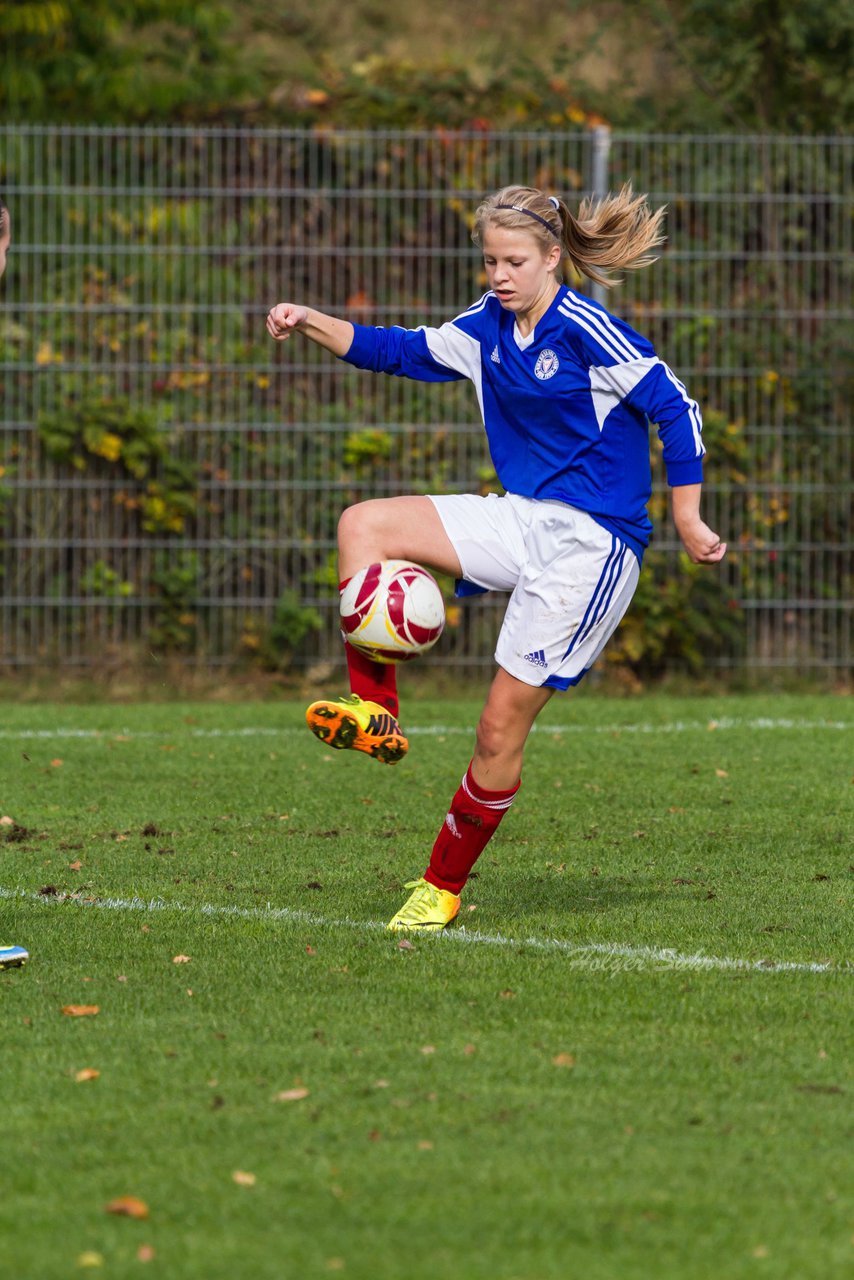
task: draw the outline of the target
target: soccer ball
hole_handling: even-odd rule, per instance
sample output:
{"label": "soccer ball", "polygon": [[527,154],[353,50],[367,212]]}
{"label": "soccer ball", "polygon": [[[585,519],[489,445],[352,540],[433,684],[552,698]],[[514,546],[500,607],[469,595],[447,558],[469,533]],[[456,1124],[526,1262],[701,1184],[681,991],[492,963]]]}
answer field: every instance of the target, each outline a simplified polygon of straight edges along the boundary
{"label": "soccer ball", "polygon": [[347,642],[373,660],[385,664],[394,664],[408,661],[425,653],[435,644],[442,632],[445,620],[444,602],[438,585],[430,573],[419,565],[403,560],[386,560],[371,564],[354,575],[343,590],[340,601],[341,624]]}

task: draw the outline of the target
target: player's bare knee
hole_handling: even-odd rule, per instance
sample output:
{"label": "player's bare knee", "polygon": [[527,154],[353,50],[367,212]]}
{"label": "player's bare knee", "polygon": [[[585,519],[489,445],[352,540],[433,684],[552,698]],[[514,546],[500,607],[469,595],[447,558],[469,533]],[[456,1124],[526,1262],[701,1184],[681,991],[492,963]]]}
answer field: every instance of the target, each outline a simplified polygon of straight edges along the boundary
{"label": "player's bare knee", "polygon": [[345,509],[340,515],[337,528],[338,546],[342,549],[352,549],[361,542],[367,542],[373,539],[375,533],[376,515],[370,510],[378,504],[376,499],[355,504]]}
{"label": "player's bare knee", "polygon": [[352,507],[345,507],[338,519],[338,544],[341,545],[343,540],[350,544],[357,540],[381,543],[387,539],[389,527],[396,527],[388,504],[394,499],[384,498],[370,498],[363,502],[355,502]]}
{"label": "player's bare knee", "polygon": [[492,712],[487,705],[482,713],[477,726],[476,734],[477,752],[481,759],[485,761],[497,759],[507,752],[507,737],[499,717]]}

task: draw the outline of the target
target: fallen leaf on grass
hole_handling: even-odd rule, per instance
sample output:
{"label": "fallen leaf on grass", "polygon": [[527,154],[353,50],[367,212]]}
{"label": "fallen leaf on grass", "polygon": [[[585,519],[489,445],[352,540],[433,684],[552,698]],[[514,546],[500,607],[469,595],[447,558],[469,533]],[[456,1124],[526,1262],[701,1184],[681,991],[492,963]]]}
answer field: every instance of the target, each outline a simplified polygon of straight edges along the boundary
{"label": "fallen leaf on grass", "polygon": [[147,1219],[149,1215],[149,1208],[146,1202],[135,1196],[122,1196],[111,1201],[104,1207],[104,1211],[114,1215],[127,1217],[139,1220]]}
{"label": "fallen leaf on grass", "polygon": [[72,1005],[63,1006],[61,1010],[62,1014],[67,1016],[74,1017],[92,1016],[97,1015],[100,1011],[100,1007],[96,1005]]}
{"label": "fallen leaf on grass", "polygon": [[715,772],[716,776],[720,778],[725,778],[729,776],[728,771],[716,767]]}
{"label": "fallen leaf on grass", "polygon": [[422,1140],[418,1142],[418,1149],[426,1151],[434,1149],[434,1143],[429,1140]]}
{"label": "fallen leaf on grass", "polygon": [[560,1067],[574,1067],[576,1064],[575,1056],[570,1053],[562,1052],[554,1056],[552,1060],[553,1065]]}
{"label": "fallen leaf on grass", "polygon": [[232,1172],[232,1179],[237,1185],[251,1187],[255,1185],[257,1180],[256,1175],[250,1172],[239,1170]]}
{"label": "fallen leaf on grass", "polygon": [[473,1055],[476,1051],[476,1046],[470,1043],[465,1045],[463,1051],[465,1056],[469,1056]]}
{"label": "fallen leaf on grass", "polygon": [[155,1250],[152,1245],[143,1244],[138,1247],[136,1256],[138,1261],[147,1263],[153,1260],[155,1256]]}
{"label": "fallen leaf on grass", "polygon": [[56,768],[61,767],[64,763],[62,759],[56,758],[51,761],[51,767]]}
{"label": "fallen leaf on grass", "polygon": [[409,940],[404,938],[397,943],[398,950],[405,951],[412,951],[415,949],[413,945]]}
{"label": "fallen leaf on grass", "polygon": [[172,962],[174,964],[182,964],[191,962],[191,957],[187,955],[180,954],[173,957]]}
{"label": "fallen leaf on grass", "polygon": [[15,825],[15,820],[7,815],[3,815],[5,816],[0,816],[0,826],[10,826]]}
{"label": "fallen leaf on grass", "polygon": [[97,1079],[100,1075],[100,1070],[93,1068],[85,1068],[78,1071],[75,1075],[75,1082],[84,1082]]}
{"label": "fallen leaf on grass", "polygon": [[421,1047],[421,1053],[424,1055],[432,1055],[435,1051],[435,1046],[427,1044]]}
{"label": "fallen leaf on grass", "polygon": [[78,1255],[75,1263],[78,1268],[93,1268],[102,1267],[104,1260],[103,1255],[95,1251],[86,1251]]}
{"label": "fallen leaf on grass", "polygon": [[79,858],[73,862],[69,864],[69,869],[75,871],[79,871],[82,867],[82,862]]}
{"label": "fallen leaf on grass", "polygon": [[273,1101],[280,1102],[299,1101],[309,1096],[310,1092],[308,1088],[302,1087],[281,1091],[274,1095]]}

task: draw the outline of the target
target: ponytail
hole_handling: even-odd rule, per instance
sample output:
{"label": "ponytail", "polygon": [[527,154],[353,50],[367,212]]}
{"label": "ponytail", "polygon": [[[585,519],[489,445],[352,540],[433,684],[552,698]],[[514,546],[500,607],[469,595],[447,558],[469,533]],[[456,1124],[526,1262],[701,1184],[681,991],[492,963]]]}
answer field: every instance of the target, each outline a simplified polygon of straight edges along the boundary
{"label": "ponytail", "polygon": [[662,228],[666,208],[651,210],[645,195],[635,195],[627,182],[617,195],[598,200],[590,198],[583,200],[575,216],[563,201],[534,188],[514,186],[504,188],[486,199],[476,211],[472,238],[480,248],[485,227],[491,225],[532,233],[545,254],[558,242],[573,270],[609,288],[620,281],[603,274],[611,270],[638,269],[656,261],[653,250],[665,240]]}

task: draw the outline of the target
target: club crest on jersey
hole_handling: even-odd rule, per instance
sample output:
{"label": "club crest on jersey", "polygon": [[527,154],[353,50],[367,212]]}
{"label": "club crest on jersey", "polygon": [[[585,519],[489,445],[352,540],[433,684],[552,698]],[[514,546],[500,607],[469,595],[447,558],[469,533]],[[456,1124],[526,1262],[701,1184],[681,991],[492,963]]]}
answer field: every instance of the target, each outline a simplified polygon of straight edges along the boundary
{"label": "club crest on jersey", "polygon": [[535,376],[539,379],[544,381],[553,377],[558,370],[559,366],[559,359],[557,355],[553,350],[546,348],[541,351],[537,359],[534,370]]}

